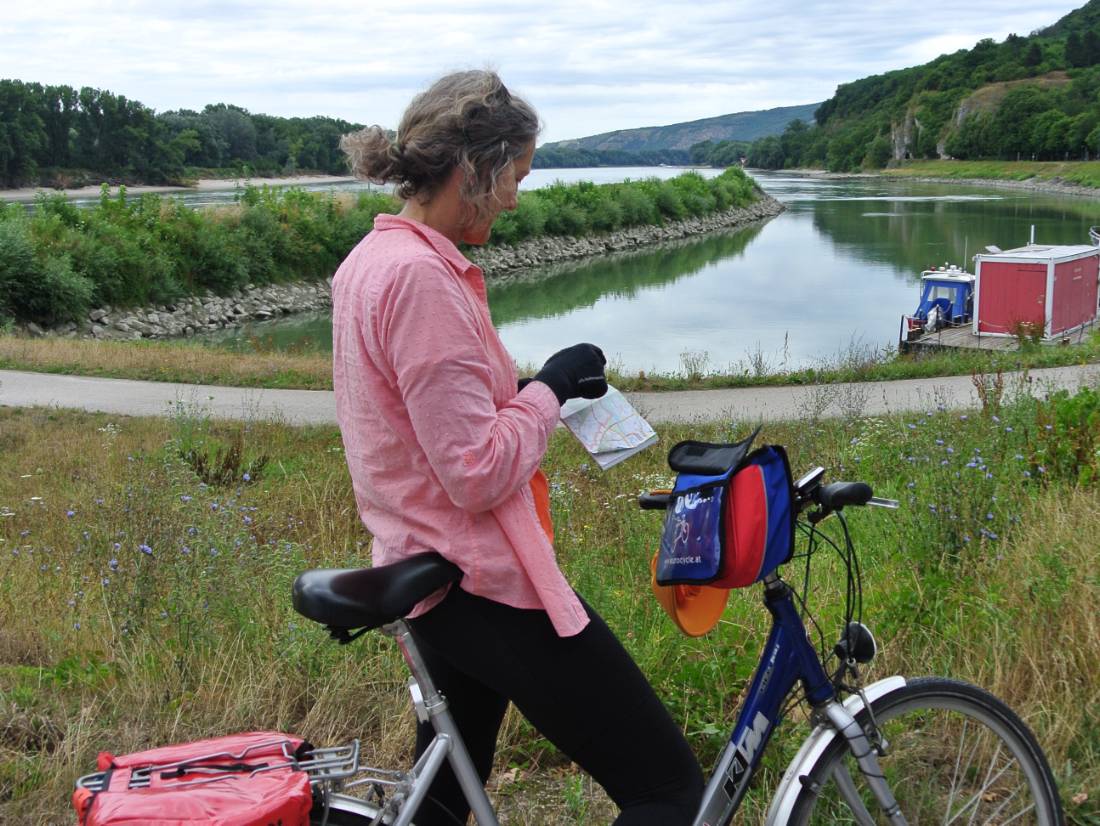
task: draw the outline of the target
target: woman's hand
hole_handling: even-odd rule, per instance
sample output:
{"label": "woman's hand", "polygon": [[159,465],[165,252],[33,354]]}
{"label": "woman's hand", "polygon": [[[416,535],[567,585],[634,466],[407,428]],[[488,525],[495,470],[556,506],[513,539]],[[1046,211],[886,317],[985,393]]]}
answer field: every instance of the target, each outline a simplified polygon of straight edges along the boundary
{"label": "woman's hand", "polygon": [[549,358],[533,379],[548,384],[562,405],[569,399],[579,397],[592,399],[602,397],[607,391],[608,387],[604,370],[606,359],[599,347],[588,343],[581,343],[557,352]]}

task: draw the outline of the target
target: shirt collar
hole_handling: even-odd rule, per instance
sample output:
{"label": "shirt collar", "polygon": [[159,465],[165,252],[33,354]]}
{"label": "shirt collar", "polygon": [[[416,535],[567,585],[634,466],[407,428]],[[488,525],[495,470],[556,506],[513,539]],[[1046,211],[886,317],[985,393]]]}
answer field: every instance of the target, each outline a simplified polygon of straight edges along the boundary
{"label": "shirt collar", "polygon": [[460,274],[467,275],[472,268],[481,271],[462,254],[450,239],[429,226],[402,216],[385,213],[380,213],[375,217],[374,224],[375,230],[407,229],[417,234],[421,237]]}

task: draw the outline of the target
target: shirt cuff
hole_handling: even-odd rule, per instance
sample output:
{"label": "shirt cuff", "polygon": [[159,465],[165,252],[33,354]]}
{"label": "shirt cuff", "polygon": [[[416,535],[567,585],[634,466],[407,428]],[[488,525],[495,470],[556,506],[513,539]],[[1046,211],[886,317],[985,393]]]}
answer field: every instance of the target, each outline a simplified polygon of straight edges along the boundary
{"label": "shirt cuff", "polygon": [[556,426],[561,416],[561,406],[554,391],[546,384],[535,379],[528,384],[520,393],[526,401],[534,403],[550,427]]}

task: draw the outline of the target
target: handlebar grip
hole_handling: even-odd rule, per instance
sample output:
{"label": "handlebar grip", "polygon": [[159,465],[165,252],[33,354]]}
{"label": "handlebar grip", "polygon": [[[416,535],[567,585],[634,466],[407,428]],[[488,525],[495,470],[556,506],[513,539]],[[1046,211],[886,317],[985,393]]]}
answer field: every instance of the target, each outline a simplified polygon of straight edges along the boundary
{"label": "handlebar grip", "polygon": [[847,505],[863,506],[873,497],[873,490],[869,484],[862,482],[835,482],[821,487],[816,490],[813,500],[827,511],[839,510]]}
{"label": "handlebar grip", "polygon": [[652,491],[647,493],[641,494],[638,498],[639,507],[644,510],[665,510],[670,500],[671,495],[671,491]]}

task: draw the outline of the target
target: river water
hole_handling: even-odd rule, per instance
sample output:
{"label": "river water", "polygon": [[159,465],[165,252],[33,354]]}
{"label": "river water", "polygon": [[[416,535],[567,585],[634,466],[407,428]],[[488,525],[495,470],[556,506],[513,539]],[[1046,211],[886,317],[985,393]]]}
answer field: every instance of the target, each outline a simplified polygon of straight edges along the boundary
{"label": "river water", "polygon": [[[533,272],[520,281],[489,284],[492,316],[509,351],[521,366],[536,366],[556,350],[582,340],[601,345],[612,364],[624,371],[677,372],[692,369],[747,373],[826,364],[896,346],[901,315],[916,308],[920,270],[945,263],[964,265],[988,244],[1007,249],[1027,243],[1032,224],[1040,243],[1088,244],[1088,226],[1098,223],[1096,202],[1082,197],[1042,195],[1017,190],[884,181],[871,178],[835,179],[786,173],[752,172],[763,188],[786,205],[786,212],[764,224],[619,256]],[[265,323],[214,338],[221,343],[244,348],[330,348],[331,330],[327,315]],[[606,181],[680,172],[673,168],[534,170],[527,186],[545,185],[554,179]]]}

